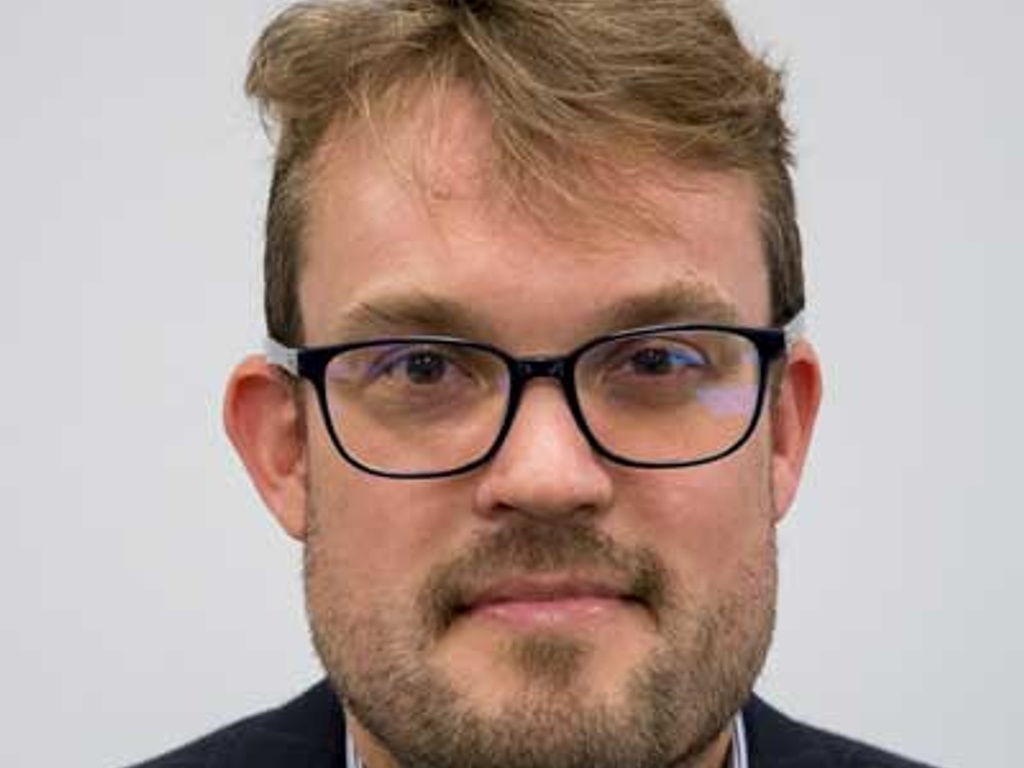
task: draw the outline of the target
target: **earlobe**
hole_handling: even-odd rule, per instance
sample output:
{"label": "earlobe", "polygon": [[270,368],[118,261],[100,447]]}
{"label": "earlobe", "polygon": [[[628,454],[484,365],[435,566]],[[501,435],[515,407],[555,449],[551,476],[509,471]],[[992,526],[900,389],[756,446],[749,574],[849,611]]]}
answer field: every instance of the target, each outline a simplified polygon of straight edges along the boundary
{"label": "earlobe", "polygon": [[798,341],[788,353],[785,363],[786,367],[772,410],[772,474],[775,509],[777,520],[781,519],[791,506],[796,494],[814,428],[822,393],[822,377],[820,363],[811,345],[804,341]]}
{"label": "earlobe", "polygon": [[292,384],[283,372],[268,364],[262,356],[251,356],[237,366],[230,379],[226,390],[223,411],[224,424],[228,435],[262,499],[288,534],[299,540],[304,540],[306,533],[306,454],[301,415]]}

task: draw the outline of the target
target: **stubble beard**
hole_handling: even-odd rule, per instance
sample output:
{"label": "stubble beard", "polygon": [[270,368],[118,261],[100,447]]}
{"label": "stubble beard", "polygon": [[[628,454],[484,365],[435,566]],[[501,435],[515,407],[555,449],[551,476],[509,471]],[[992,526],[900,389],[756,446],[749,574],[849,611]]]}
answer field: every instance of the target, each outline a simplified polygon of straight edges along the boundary
{"label": "stubble beard", "polygon": [[[508,526],[431,575],[416,602],[421,614],[416,621],[404,621],[384,606],[358,616],[349,610],[342,576],[316,526],[316,510],[311,509],[305,564],[307,604],[314,644],[333,686],[349,711],[404,768],[686,768],[697,764],[747,698],[763,665],[774,625],[777,574],[774,530],[766,525],[763,541],[738,557],[731,582],[720,592],[700,601],[682,585],[672,584],[667,571],[651,550],[626,550],[589,525],[528,522]],[[501,649],[502,661],[511,663],[523,682],[522,689],[496,711],[483,712],[460,694],[450,674],[429,662],[432,649],[456,619],[458,602],[474,581],[501,571],[548,571],[586,565],[624,574],[656,620],[659,643],[631,673],[613,701],[587,694],[585,671],[591,654],[615,650],[591,648],[586,640],[550,631],[517,637]]]}

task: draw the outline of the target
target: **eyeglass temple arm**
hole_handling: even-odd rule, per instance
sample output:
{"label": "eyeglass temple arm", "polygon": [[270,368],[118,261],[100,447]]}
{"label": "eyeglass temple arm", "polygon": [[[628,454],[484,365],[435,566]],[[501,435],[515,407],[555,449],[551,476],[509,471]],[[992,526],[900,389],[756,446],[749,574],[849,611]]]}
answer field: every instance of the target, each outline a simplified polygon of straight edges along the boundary
{"label": "eyeglass temple arm", "polygon": [[268,337],[264,340],[264,351],[268,363],[278,366],[293,376],[299,376],[298,365],[298,351],[284,345],[272,338]]}
{"label": "eyeglass temple arm", "polygon": [[784,333],[786,348],[789,349],[806,334],[806,325],[805,312],[801,309],[789,322],[784,325],[782,329]]}

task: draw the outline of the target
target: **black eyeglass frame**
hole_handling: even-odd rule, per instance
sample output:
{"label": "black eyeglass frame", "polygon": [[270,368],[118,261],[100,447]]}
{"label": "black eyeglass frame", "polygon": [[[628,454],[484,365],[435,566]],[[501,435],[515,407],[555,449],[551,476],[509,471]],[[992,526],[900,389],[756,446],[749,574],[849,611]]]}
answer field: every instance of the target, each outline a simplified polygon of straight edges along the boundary
{"label": "black eyeglass frame", "polygon": [[[744,445],[756,428],[764,406],[770,367],[802,333],[802,315],[798,316],[781,328],[750,327],[715,324],[664,324],[630,329],[593,338],[564,355],[529,357],[518,357],[490,344],[441,335],[415,335],[386,337],[324,346],[291,348],[269,337],[265,341],[267,361],[292,376],[309,381],[314,387],[323,419],[332,442],[344,460],[356,468],[372,475],[396,479],[427,479],[448,477],[469,472],[489,462],[499,451],[514,421],[526,384],[534,378],[554,378],[559,382],[574,420],[592,449],[599,455],[619,465],[644,469],[675,469],[710,463],[724,458]],[[691,460],[667,462],[640,461],[622,456],[604,446],[592,431],[583,413],[576,387],[575,369],[579,359],[592,348],[605,343],[654,334],[680,331],[691,332],[724,332],[743,337],[755,346],[759,359],[758,393],[748,426],[732,444],[717,453]],[[365,464],[347,450],[336,432],[328,403],[326,373],[329,363],[339,354],[356,349],[397,344],[433,344],[437,343],[490,353],[503,361],[509,374],[509,388],[503,421],[491,446],[476,459],[452,469],[426,472],[392,472]]]}

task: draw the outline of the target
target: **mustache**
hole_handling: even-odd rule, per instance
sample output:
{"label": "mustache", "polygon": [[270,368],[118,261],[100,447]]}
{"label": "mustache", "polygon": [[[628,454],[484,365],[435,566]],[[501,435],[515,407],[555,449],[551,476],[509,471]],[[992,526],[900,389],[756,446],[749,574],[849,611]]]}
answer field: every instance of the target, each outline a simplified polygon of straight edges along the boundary
{"label": "mustache", "polygon": [[575,521],[554,523],[524,519],[509,523],[495,532],[480,536],[471,547],[452,560],[436,567],[428,577],[419,596],[428,630],[435,637],[446,631],[475,596],[488,586],[504,579],[520,576],[583,572],[610,579],[625,589],[627,596],[648,608],[656,618],[665,610],[668,599],[668,571],[653,551],[643,547],[626,547],[588,523]]}

